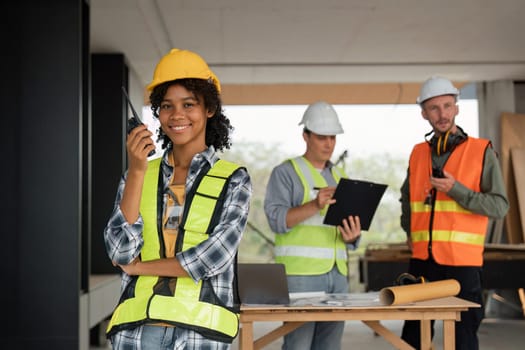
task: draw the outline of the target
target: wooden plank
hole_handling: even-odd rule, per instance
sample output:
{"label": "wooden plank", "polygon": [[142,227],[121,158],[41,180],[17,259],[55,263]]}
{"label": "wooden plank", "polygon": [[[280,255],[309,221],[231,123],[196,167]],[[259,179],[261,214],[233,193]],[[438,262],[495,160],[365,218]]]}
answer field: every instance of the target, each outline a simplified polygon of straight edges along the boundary
{"label": "wooden plank", "polygon": [[525,220],[525,148],[515,148],[517,147],[511,149],[511,161],[513,172],[515,184],[515,188],[518,206],[517,210],[519,215],[520,227],[522,235],[522,241],[525,241],[525,232],[524,228]]}
{"label": "wooden plank", "polygon": [[501,118],[501,159],[503,177],[506,185],[508,199],[510,204],[509,211],[505,218],[505,225],[508,243],[521,243],[525,242],[522,233],[522,224],[519,216],[517,200],[517,190],[515,182],[514,174],[511,168],[510,151],[513,148],[525,148],[525,141],[523,135],[525,135],[525,114],[502,113]]}
{"label": "wooden plank", "polygon": [[399,337],[398,335],[387,329],[378,321],[361,321],[365,324],[391,344],[397,349],[402,350],[413,350],[414,348]]}
{"label": "wooden plank", "polygon": [[444,320],[443,323],[443,349],[445,350],[449,349],[451,350],[455,349],[455,322],[452,320]]}
{"label": "wooden plank", "polygon": [[519,288],[518,291],[518,293],[522,307],[524,317],[525,315],[525,293],[524,288]]}
{"label": "wooden plank", "polygon": [[420,325],[421,348],[423,350],[431,350],[432,348],[431,335],[431,321],[429,320],[421,320]]}
{"label": "wooden plank", "polygon": [[344,83],[338,84],[302,84],[286,83],[282,84],[222,84],[222,100],[229,105],[284,105],[309,104],[318,100],[323,100],[332,104],[393,104],[406,103],[413,104],[418,95],[421,84],[417,83],[360,83],[348,84]]}
{"label": "wooden plank", "polygon": [[253,322],[242,322],[242,325],[240,331],[240,337],[239,346],[240,350],[249,350],[253,349],[253,339],[254,337]]}
{"label": "wooden plank", "polygon": [[[408,310],[412,309],[416,311],[420,309],[428,310],[439,309],[455,309],[459,307],[465,310],[472,307],[480,307],[480,305],[469,301],[452,296],[447,297],[418,301],[401,305],[384,305],[377,301],[371,301],[368,305],[362,304],[358,305],[338,306],[325,305],[321,306],[315,305],[288,306],[282,305],[269,305],[259,306],[241,305],[241,321],[256,321],[251,315],[257,315],[259,320],[266,315],[270,318],[277,314],[286,314],[292,321],[301,320],[305,315],[305,311],[318,312],[328,312],[334,317],[341,313],[343,316],[350,311],[355,314],[366,313],[373,311],[389,313],[398,309]],[[376,293],[369,293],[375,297]]]}

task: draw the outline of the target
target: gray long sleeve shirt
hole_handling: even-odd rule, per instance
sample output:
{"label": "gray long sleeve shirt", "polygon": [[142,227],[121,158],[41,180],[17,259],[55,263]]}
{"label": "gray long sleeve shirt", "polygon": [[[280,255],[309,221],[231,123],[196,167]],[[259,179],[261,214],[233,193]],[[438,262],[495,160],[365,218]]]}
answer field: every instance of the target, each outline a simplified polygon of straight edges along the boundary
{"label": "gray long sleeve shirt", "polygon": [[[264,203],[264,209],[270,228],[277,234],[282,234],[290,231],[286,224],[286,216],[289,209],[302,205],[304,193],[304,188],[298,175],[292,165],[290,161],[285,161],[273,169],[267,185]],[[328,186],[336,186],[337,184],[330,170],[334,165],[329,161],[327,165],[321,172],[321,174],[327,182]],[[353,249],[358,246],[360,238],[355,242],[346,244],[348,249]],[[311,197],[315,198],[316,194]]]}

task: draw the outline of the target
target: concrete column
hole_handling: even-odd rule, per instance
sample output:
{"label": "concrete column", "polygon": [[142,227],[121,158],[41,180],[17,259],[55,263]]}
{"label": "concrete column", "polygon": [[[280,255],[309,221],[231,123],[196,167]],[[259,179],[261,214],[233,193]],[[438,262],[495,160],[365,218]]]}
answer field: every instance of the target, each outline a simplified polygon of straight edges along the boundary
{"label": "concrete column", "polygon": [[480,137],[486,138],[492,141],[494,148],[497,152],[501,152],[501,144],[500,139],[501,135],[500,118],[502,112],[510,112],[514,113],[516,104],[515,99],[514,81],[506,80],[501,81],[483,82],[477,84],[477,94],[479,106],[479,133]]}

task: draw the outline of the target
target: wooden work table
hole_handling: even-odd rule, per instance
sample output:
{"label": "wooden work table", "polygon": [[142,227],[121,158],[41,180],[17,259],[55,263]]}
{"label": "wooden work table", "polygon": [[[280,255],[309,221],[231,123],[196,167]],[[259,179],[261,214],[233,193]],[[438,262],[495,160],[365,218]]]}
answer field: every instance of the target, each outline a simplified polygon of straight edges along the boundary
{"label": "wooden work table", "polygon": [[[454,297],[447,297],[438,299],[423,301],[402,305],[386,306],[373,303],[367,306],[363,305],[353,306],[288,306],[266,305],[242,305],[240,317],[241,328],[240,332],[239,345],[242,350],[260,349],[277,339],[296,329],[306,322],[313,321],[335,321],[360,320],[378,334],[398,349],[414,349],[397,335],[383,326],[379,321],[386,320],[421,320],[421,349],[431,349],[431,320],[443,320],[443,349],[448,350],[455,349],[455,331],[454,322],[460,320],[460,313],[472,307],[479,307],[479,305]],[[282,321],[284,324],[258,339],[254,339],[253,322],[275,322]]]}

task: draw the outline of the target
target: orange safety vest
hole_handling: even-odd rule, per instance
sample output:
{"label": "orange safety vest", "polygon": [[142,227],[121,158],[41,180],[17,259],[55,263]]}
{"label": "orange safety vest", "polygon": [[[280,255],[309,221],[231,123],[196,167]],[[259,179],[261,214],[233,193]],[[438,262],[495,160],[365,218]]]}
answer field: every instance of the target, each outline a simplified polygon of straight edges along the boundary
{"label": "orange safety vest", "polygon": [[[412,257],[424,260],[428,259],[430,251],[435,261],[442,265],[461,266],[481,266],[483,262],[483,253],[488,217],[474,213],[462,207],[453,199],[444,193],[438,191],[433,205],[425,204],[425,200],[431,188],[430,177],[432,167],[431,154],[431,147],[425,142],[415,146],[410,158],[409,168],[411,223]],[[453,175],[457,181],[474,191],[479,192],[483,167],[485,151],[490,144],[488,140],[473,138],[469,137],[466,141],[457,146],[450,155],[443,169]]]}

